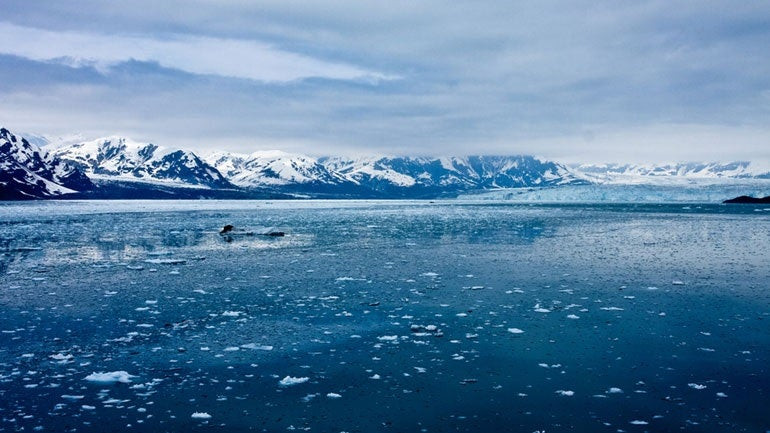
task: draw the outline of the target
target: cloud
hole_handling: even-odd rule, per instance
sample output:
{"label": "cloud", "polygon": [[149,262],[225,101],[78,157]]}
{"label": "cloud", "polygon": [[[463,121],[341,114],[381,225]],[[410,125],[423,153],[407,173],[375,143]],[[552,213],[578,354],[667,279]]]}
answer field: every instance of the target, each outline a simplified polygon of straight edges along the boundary
{"label": "cloud", "polygon": [[20,130],[58,135],[76,131],[92,134],[121,133],[170,145],[180,145],[204,150],[212,146],[244,151],[276,147],[306,153],[405,153],[409,154],[528,153],[572,160],[674,160],[770,158],[770,56],[770,3],[718,0],[564,1],[548,0],[423,1],[395,0],[389,2],[273,0],[182,0],[121,2],[38,0],[4,0],[0,45],[0,123],[23,126]]}
{"label": "cloud", "polygon": [[268,44],[250,40],[227,39],[185,35],[172,35],[161,38],[142,36],[108,35],[70,31],[58,32],[20,26],[8,23],[0,23],[0,53],[15,55],[38,61],[52,61],[74,67],[92,66],[99,70],[105,71],[120,63],[132,60],[155,62],[162,66],[197,74],[215,75],[271,82],[286,82],[309,78],[378,81],[395,77],[346,64],[329,62],[277,49]]}

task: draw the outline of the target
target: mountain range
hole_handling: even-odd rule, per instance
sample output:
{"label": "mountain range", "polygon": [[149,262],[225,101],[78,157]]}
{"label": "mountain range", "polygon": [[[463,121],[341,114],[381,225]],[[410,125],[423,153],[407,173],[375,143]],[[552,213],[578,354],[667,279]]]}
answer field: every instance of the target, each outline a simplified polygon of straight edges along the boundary
{"label": "mountain range", "polygon": [[214,152],[202,155],[183,149],[173,149],[116,136],[93,140],[73,139],[50,140],[32,134],[28,140],[3,128],[0,132],[0,199],[67,198],[290,198],[294,197],[341,198],[418,198],[451,197],[463,193],[525,187],[550,187],[566,185],[655,183],[662,181],[690,181],[694,179],[770,179],[770,170],[747,162],[646,165],[567,165],[531,156],[408,157],[368,156],[355,158],[333,157],[318,158],[279,151],[259,151],[249,154]]}

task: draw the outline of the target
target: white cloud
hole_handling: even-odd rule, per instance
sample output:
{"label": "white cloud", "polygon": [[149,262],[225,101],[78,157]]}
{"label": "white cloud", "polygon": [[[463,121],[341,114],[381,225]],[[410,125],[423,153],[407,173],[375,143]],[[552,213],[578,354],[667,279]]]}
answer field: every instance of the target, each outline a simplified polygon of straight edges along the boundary
{"label": "white cloud", "polygon": [[374,81],[393,79],[397,77],[364,69],[353,65],[326,61],[277,49],[268,44],[251,40],[228,39],[182,35],[175,35],[161,39],[142,36],[108,36],[94,33],[78,32],[58,32],[38,29],[0,22],[0,53],[15,55],[38,61],[55,61],[72,66],[93,66],[103,71],[119,63],[132,60],[155,62],[164,67],[182,70],[191,73],[250,79],[265,82],[285,82],[309,78]]}

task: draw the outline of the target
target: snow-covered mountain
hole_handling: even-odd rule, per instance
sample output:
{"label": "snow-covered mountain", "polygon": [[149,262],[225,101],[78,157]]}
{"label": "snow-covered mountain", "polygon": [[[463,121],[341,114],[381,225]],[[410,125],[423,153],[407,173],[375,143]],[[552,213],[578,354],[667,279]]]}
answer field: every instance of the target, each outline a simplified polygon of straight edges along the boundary
{"label": "snow-covered mountain", "polygon": [[74,192],[90,190],[94,187],[90,180],[77,168],[53,156],[45,154],[37,145],[29,143],[25,138],[18,137],[5,128],[0,128],[0,199],[51,198]]}
{"label": "snow-covered mountain", "polygon": [[[136,142],[124,137],[114,136],[88,141],[78,136],[55,139],[32,135],[34,143],[16,136],[4,129],[0,135],[0,183],[5,198],[50,197],[77,191],[92,191],[79,197],[104,198],[278,198],[282,197],[397,198],[443,197],[494,190],[504,193],[510,189],[525,188],[544,191],[564,186],[597,185],[632,185],[689,186],[754,182],[770,182],[770,167],[748,162],[712,163],[679,163],[650,165],[628,164],[583,164],[567,165],[531,156],[403,157],[379,156],[318,158],[279,151],[259,151],[249,154],[214,152],[202,158],[190,151],[164,148],[151,143]],[[610,190],[589,191],[600,196]]]}
{"label": "snow-covered mountain", "polygon": [[349,183],[348,179],[322,165],[314,158],[304,155],[275,151],[259,151],[249,154],[243,154],[223,152],[214,152],[206,157],[206,161],[220,172],[233,184],[244,188],[265,187],[281,187],[303,185],[310,187],[323,185],[342,186]]}
{"label": "snow-covered mountain", "polygon": [[331,171],[336,172],[354,182],[372,189],[385,191],[400,188],[418,188],[439,189],[447,191],[557,185],[585,182],[571,174],[567,168],[559,164],[529,156],[470,156],[468,157],[367,157],[354,159],[338,158],[323,158],[318,160]]}
{"label": "snow-covered mountain", "polygon": [[54,143],[44,147],[49,154],[69,163],[83,171],[93,180],[128,182],[140,182],[185,187],[220,189],[226,189],[234,187],[216,169],[205,162],[195,154],[189,151],[164,148],[151,143],[139,143],[123,137],[113,136],[90,141]]}
{"label": "snow-covered mountain", "polygon": [[570,168],[576,175],[593,183],[612,184],[669,184],[673,183],[714,182],[751,179],[770,179],[770,166],[744,161],[736,161],[727,163],[712,162],[708,163],[691,162],[687,163],[652,164],[587,164],[571,165]]}
{"label": "snow-covered mountain", "polygon": [[409,196],[438,195],[466,190],[526,186],[542,186],[584,182],[570,174],[565,166],[527,156],[502,157],[498,156],[444,157],[390,157],[380,156],[353,158],[327,157],[316,159],[308,156],[277,151],[260,151],[248,155],[222,152],[216,152],[206,156],[206,161],[220,171],[232,183],[243,188],[272,187],[295,191],[333,193],[346,195],[371,196]]}

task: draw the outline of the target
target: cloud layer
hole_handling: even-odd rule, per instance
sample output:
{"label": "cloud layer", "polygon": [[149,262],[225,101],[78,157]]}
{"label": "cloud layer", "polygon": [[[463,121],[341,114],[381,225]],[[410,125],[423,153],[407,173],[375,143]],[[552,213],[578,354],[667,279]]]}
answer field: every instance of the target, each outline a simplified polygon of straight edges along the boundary
{"label": "cloud layer", "polygon": [[7,0],[0,32],[0,122],[19,129],[56,135],[79,131],[87,135],[122,133],[171,145],[182,145],[203,150],[213,146],[245,151],[275,147],[315,154],[376,152],[421,154],[528,153],[573,160],[621,160],[770,159],[770,60],[765,52],[770,43],[770,5],[759,2],[737,4],[725,1],[642,2],[550,1],[419,2],[397,1],[380,3],[334,0],[328,2],[274,1],[226,1],[108,2],[85,0],[76,2]]}

